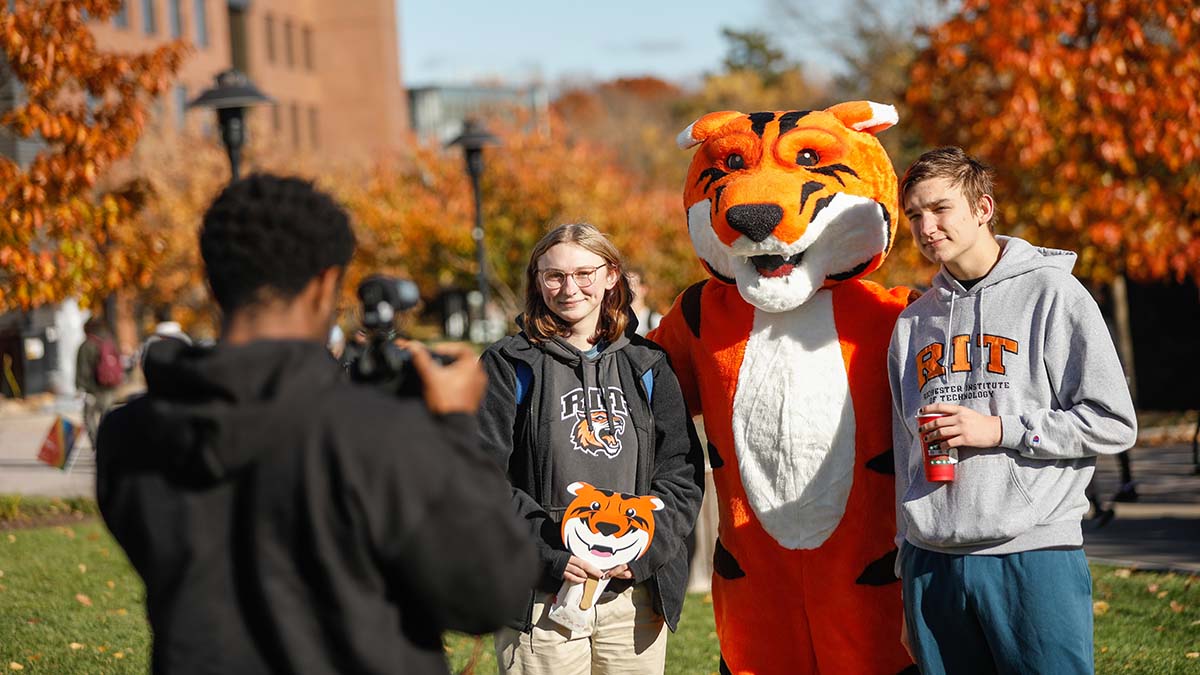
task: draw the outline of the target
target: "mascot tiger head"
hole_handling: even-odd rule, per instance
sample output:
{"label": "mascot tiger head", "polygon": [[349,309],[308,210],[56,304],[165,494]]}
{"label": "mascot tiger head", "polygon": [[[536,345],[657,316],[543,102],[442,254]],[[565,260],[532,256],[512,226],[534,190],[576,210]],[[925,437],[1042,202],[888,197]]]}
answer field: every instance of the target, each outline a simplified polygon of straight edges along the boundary
{"label": "mascot tiger head", "polygon": [[621,439],[625,430],[625,419],[615,413],[610,420],[608,413],[603,410],[594,410],[586,413],[587,417],[580,417],[572,430],[572,442],[576,449],[594,456],[606,456],[612,459],[619,455],[622,447]]}
{"label": "mascot tiger head", "polygon": [[819,289],[868,274],[879,267],[894,241],[897,212],[897,181],[891,161],[874,135],[896,123],[898,117],[892,106],[860,101],[839,104],[822,111],[792,111],[745,113],[730,111],[709,113],[689,125],[677,138],[681,149],[700,145],[691,162],[684,193],[690,235],[695,249],[710,273],[718,280],[737,285],[742,298],[761,310],[775,312],[792,310],[805,302]]}
{"label": "mascot tiger head", "polygon": [[622,564],[627,564],[643,555],[653,540],[655,526],[653,512],[664,508],[664,504],[659,498],[651,496],[637,496],[594,487],[586,482],[573,482],[566,490],[575,497],[565,511],[561,529],[564,544],[572,554],[591,563],[601,570],[607,570]]}

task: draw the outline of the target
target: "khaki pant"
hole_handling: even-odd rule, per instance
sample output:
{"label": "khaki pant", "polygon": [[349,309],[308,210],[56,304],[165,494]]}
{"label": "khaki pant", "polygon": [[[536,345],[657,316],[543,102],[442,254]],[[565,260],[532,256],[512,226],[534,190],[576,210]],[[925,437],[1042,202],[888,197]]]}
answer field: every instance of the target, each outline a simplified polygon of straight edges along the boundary
{"label": "khaki pant", "polygon": [[116,389],[104,390],[94,393],[85,393],[83,413],[85,429],[94,452],[98,428],[103,417],[113,406],[116,400]]}
{"label": "khaki pant", "polygon": [[554,622],[547,615],[553,596],[549,595],[534,604],[533,615],[535,622],[531,633],[524,633],[507,627],[495,634],[495,648],[501,675],[652,675],[664,673],[667,635],[664,619],[653,608],[652,595],[644,583],[624,591],[612,599],[598,603],[593,609],[591,629],[576,634]]}

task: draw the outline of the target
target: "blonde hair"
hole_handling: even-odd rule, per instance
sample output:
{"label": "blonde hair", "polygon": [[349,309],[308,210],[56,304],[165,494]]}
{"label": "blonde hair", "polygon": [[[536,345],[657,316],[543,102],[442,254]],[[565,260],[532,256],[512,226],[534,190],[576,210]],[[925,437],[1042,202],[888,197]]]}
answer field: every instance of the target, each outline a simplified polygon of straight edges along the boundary
{"label": "blonde hair", "polygon": [[553,246],[560,244],[573,244],[601,257],[607,266],[619,275],[617,284],[606,292],[601,303],[600,315],[594,335],[588,339],[593,344],[602,339],[611,343],[624,334],[628,321],[628,311],[633,297],[628,280],[624,272],[620,253],[607,237],[592,225],[585,223],[569,223],[558,226],[542,237],[532,250],[526,272],[526,291],[524,329],[531,342],[544,342],[555,336],[567,338],[571,331],[569,326],[546,305],[541,292],[537,263]]}

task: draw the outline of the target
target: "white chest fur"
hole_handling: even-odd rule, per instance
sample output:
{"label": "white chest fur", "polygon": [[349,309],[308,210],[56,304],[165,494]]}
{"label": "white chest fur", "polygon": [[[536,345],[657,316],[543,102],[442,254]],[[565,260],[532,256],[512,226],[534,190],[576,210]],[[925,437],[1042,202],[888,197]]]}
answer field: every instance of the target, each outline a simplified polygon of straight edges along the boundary
{"label": "white chest fur", "polygon": [[831,291],[821,290],[795,310],[777,313],[756,311],[753,328],[747,344],[733,404],[733,434],[738,463],[748,500],[765,530],[786,549],[809,549],[818,547],[829,537],[842,518],[852,484],[855,453],[855,421],[846,370],[834,322]]}

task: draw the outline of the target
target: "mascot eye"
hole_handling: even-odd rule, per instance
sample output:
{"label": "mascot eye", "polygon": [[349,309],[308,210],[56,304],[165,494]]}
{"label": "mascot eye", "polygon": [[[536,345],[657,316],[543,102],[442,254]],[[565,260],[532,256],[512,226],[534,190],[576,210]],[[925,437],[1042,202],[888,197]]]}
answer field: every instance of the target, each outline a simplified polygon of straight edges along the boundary
{"label": "mascot eye", "polygon": [[596,511],[600,510],[600,506],[599,502],[595,501],[591,503],[590,508],[592,511]]}
{"label": "mascot eye", "polygon": [[636,517],[637,513],[635,509],[631,507],[626,510],[625,515],[630,518]]}
{"label": "mascot eye", "polygon": [[815,150],[806,148],[802,150],[797,154],[796,163],[800,166],[815,166],[820,160],[820,156]]}
{"label": "mascot eye", "polygon": [[732,153],[726,159],[726,164],[729,169],[734,170],[739,170],[745,168],[745,163],[744,159],[740,154]]}

